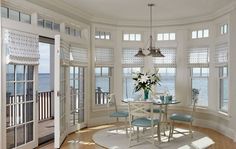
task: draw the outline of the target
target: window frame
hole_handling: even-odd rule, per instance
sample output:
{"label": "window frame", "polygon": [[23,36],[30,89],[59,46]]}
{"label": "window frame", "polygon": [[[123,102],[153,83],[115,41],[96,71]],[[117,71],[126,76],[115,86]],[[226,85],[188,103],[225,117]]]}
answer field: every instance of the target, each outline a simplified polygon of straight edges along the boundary
{"label": "window frame", "polygon": [[[222,66],[220,67],[219,68],[219,102],[218,100],[219,105],[218,107],[220,112],[222,112],[228,114],[229,112],[229,99],[230,101],[229,96],[229,81],[228,70],[229,72],[228,66]],[[223,84],[221,84],[221,80],[227,80],[228,84],[227,85],[228,92],[227,97],[228,97],[227,101],[228,103],[227,110],[222,109],[222,100],[224,98],[223,96],[225,95],[222,95],[222,91],[224,92],[224,90],[221,90],[223,88],[221,87],[225,85]],[[226,73],[226,77],[224,74],[224,70],[222,69],[226,68],[227,69]]]}

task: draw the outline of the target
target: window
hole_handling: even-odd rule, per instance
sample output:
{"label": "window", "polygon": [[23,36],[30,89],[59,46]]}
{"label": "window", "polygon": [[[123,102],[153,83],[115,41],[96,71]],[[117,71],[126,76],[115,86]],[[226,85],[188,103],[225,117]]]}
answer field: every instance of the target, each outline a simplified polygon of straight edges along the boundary
{"label": "window", "polygon": [[25,23],[29,23],[30,25],[31,21],[31,16],[27,14],[21,13],[20,14],[20,21]]}
{"label": "window", "polygon": [[123,98],[125,99],[132,98],[137,99],[142,96],[142,93],[140,92],[135,92],[134,89],[135,85],[134,87],[134,80],[132,78],[132,74],[137,72],[141,72],[141,68],[139,67],[132,67],[128,68],[123,68]]}
{"label": "window", "polygon": [[95,34],[95,39],[108,40],[112,39],[111,38],[111,33],[110,32],[96,31]]}
{"label": "window", "polygon": [[56,23],[52,21],[44,19],[43,18],[39,16],[38,19],[38,26],[48,29],[60,32],[60,24],[58,23]]}
{"label": "window", "polygon": [[[208,85],[209,67],[209,61],[208,48],[193,48],[188,50],[188,64],[190,68],[191,72],[191,76],[190,74],[191,80],[191,89],[195,89],[194,88],[199,90],[199,98],[197,104],[199,106],[208,106]],[[191,92],[192,94],[192,91]]]}
{"label": "window", "polygon": [[1,7],[1,17],[6,18],[8,18],[8,8],[4,7]]}
{"label": "window", "polygon": [[158,83],[156,87],[156,92],[159,93],[164,93],[175,96],[175,88],[176,68],[159,68],[159,71],[161,82],[158,82],[162,85],[158,85]]}
{"label": "window", "polygon": [[220,28],[220,34],[223,35],[228,33],[228,24],[223,24],[225,25],[221,25]]}
{"label": "window", "polygon": [[220,85],[220,103],[219,105],[220,111],[226,112],[227,114],[228,110],[228,103],[229,99],[228,92],[228,67],[226,66],[222,67],[219,67],[219,79],[220,83],[219,81]]}
{"label": "window", "polygon": [[9,19],[17,21],[20,21],[20,12],[18,11],[13,10],[9,9]]}
{"label": "window", "polygon": [[96,67],[95,70],[95,100],[95,104],[99,105],[108,103],[107,102],[107,95],[111,92],[111,88],[112,72],[112,68],[110,67]]}
{"label": "window", "polygon": [[192,39],[202,38],[206,38],[209,37],[209,29],[203,29],[199,30],[196,30],[192,31]]}
{"label": "window", "polygon": [[77,28],[68,26],[65,26],[65,33],[72,36],[77,37],[81,37],[81,30]]}
{"label": "window", "polygon": [[162,40],[166,41],[171,40],[176,40],[176,33],[158,33],[157,36],[157,41],[164,41]]}
{"label": "window", "polygon": [[208,80],[209,72],[209,68],[203,68],[193,67],[195,68],[191,68],[191,89],[198,89],[199,91],[198,100],[197,105],[200,106],[208,106]]}
{"label": "window", "polygon": [[141,34],[135,33],[124,33],[123,36],[123,40],[126,41],[141,41]]}
{"label": "window", "polygon": [[84,122],[84,83],[84,76],[85,78],[84,71],[85,67],[77,67],[71,66],[70,69],[70,97],[71,101],[70,106],[70,125],[72,126],[77,124],[80,123]]}

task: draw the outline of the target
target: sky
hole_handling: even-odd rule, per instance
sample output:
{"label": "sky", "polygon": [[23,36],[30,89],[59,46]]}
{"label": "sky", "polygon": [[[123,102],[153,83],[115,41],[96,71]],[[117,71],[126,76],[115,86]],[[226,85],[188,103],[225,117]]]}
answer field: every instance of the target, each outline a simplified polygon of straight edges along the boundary
{"label": "sky", "polygon": [[39,42],[39,51],[40,55],[39,64],[40,62],[39,67],[39,73],[50,73],[50,44],[44,43]]}

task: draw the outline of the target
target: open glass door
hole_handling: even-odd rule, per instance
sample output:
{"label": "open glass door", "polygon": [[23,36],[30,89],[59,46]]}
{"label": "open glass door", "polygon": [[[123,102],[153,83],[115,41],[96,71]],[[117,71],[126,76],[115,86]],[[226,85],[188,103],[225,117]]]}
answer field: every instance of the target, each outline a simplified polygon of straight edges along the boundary
{"label": "open glass door", "polygon": [[6,56],[5,58],[6,64],[4,67],[6,71],[5,82],[6,80],[6,87],[2,90],[6,90],[6,97],[3,103],[5,116],[4,120],[6,125],[5,133],[1,134],[6,137],[5,138],[4,148],[8,149],[13,148],[22,149],[20,148],[29,149],[34,148],[38,145],[37,134],[37,104],[36,93],[38,62],[39,57],[38,44],[38,36],[36,35],[21,32],[12,30],[5,29],[3,34],[4,39],[3,50]]}
{"label": "open glass door", "polygon": [[68,131],[67,132],[68,125],[67,127],[68,122],[67,111],[69,106],[67,101],[68,95],[68,83],[69,77],[68,79],[69,73],[69,67],[68,69],[69,63],[69,45],[64,42],[61,38],[60,35],[56,35],[55,38],[54,68],[54,113],[55,111],[54,118],[54,122],[55,126],[54,133],[54,147],[59,149],[66,136]]}

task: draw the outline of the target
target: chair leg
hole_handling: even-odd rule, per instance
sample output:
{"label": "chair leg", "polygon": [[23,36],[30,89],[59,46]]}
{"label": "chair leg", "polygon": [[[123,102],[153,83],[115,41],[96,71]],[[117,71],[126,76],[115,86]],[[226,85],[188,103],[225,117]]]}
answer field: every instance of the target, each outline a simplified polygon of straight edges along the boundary
{"label": "chair leg", "polygon": [[128,121],[126,116],[125,119],[125,123],[126,135],[128,135],[128,127],[127,129],[128,125]]}
{"label": "chair leg", "polygon": [[159,143],[161,143],[161,139],[160,128],[160,124],[158,124],[157,127],[157,131],[158,139]]}
{"label": "chair leg", "polygon": [[192,127],[192,122],[190,122],[189,129],[189,133],[190,131],[191,138],[193,138]]}
{"label": "chair leg", "polygon": [[173,123],[171,120],[170,124],[169,128],[170,126],[169,130],[168,143],[170,140],[172,129],[172,124],[173,126],[172,122]]}
{"label": "chair leg", "polygon": [[137,142],[139,142],[139,127],[137,127]]}
{"label": "chair leg", "polygon": [[172,126],[171,131],[171,137],[173,137],[174,127],[174,121],[172,121],[172,125],[171,128]]}

